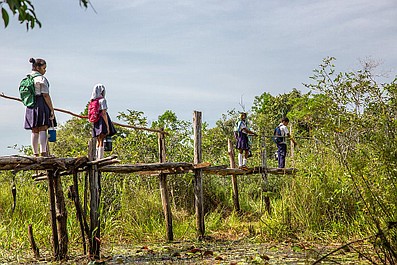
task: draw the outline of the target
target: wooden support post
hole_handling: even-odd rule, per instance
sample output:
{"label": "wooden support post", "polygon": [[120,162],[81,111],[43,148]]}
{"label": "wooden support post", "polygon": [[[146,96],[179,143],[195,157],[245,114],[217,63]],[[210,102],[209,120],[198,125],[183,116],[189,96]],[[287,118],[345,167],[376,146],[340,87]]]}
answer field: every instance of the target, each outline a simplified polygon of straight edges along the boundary
{"label": "wooden support post", "polygon": [[88,195],[89,177],[89,173],[87,170],[84,175],[84,184],[83,207],[83,215],[86,216],[87,216],[88,208]]}
{"label": "wooden support post", "polygon": [[[235,174],[233,174],[231,175],[233,195],[233,200],[234,208],[236,212],[240,212],[239,198],[238,189],[237,178]],[[231,140],[229,138],[228,140],[228,152],[229,156],[230,168],[236,168],[235,161],[235,155],[233,145]]]}
{"label": "wooden support post", "polygon": [[[264,201],[266,211],[267,211],[270,215],[271,211],[270,199],[267,193],[268,191],[268,187],[269,183],[268,182],[267,172],[266,170],[262,172],[263,186],[262,191],[264,195],[263,198],[263,203]],[[261,159],[261,163],[263,168],[267,168],[267,164],[266,147],[266,138],[264,133],[263,135],[262,142]]]}
{"label": "wooden support post", "polygon": [[[80,201],[78,185],[78,172],[74,170],[73,175],[73,186],[71,186],[70,192],[72,196],[72,198],[75,204],[76,210],[76,214],[77,218],[79,221],[82,239],[83,247],[83,254],[86,255],[87,253],[86,245],[85,232],[85,228],[84,223],[88,227],[85,220],[85,215],[84,217]],[[88,237],[89,235],[89,229],[87,229],[88,231]]]}
{"label": "wooden support post", "polygon": [[64,194],[62,187],[61,180],[56,171],[54,177],[54,185],[56,208],[56,215],[57,227],[59,246],[59,252],[58,259],[63,260],[67,258],[68,248],[68,243],[67,220],[67,213]]}
{"label": "wooden support post", "polygon": [[51,226],[52,228],[52,236],[53,256],[56,261],[57,260],[59,259],[59,245],[57,228],[56,215],[55,197],[54,184],[54,172],[50,170],[47,171],[48,187],[50,206]]}
{"label": "wooden support post", "polygon": [[[198,238],[201,239],[204,237],[205,231],[204,217],[203,196],[203,188],[202,173],[202,169],[197,169],[193,171],[195,171],[194,185],[195,203],[196,217],[196,222]],[[201,130],[202,120],[202,112],[194,111],[193,119],[194,139],[194,164],[198,164],[201,163],[202,157],[202,148],[201,150],[202,142],[202,134]]]}
{"label": "wooden support post", "polygon": [[[295,167],[294,154],[294,141],[293,143],[292,138],[291,136],[290,138],[290,151],[291,149],[290,154],[291,164],[293,165],[289,166],[293,168]],[[290,134],[292,137],[293,135],[293,131],[292,133],[293,128],[292,127],[292,122],[290,125],[290,130],[289,128]]]}
{"label": "wooden support post", "polygon": [[[173,235],[172,214],[169,199],[169,195],[166,177],[168,176],[164,173],[160,173],[159,176],[159,183],[163,209],[165,220],[167,235],[167,240],[169,241],[173,241]],[[158,139],[159,157],[159,161],[160,163],[164,163],[166,162],[166,158],[165,141],[164,133],[158,133]],[[163,129],[160,130],[163,131]]]}
{"label": "wooden support post", "polygon": [[[96,259],[100,259],[100,231],[99,210],[101,187],[100,185],[101,175],[96,164],[94,164],[89,171],[90,201],[90,230],[91,234],[89,240],[91,240],[90,256]],[[96,158],[96,138],[93,138],[89,144],[89,160],[92,161]]]}

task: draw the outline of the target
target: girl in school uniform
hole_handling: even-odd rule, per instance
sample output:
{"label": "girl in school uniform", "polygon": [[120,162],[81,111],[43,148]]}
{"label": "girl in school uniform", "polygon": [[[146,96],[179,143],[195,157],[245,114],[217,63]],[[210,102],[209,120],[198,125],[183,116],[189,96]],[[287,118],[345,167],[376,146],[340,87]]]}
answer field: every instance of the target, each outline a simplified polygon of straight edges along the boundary
{"label": "girl in school uniform", "polygon": [[24,128],[32,131],[31,138],[31,143],[34,156],[39,156],[39,143],[40,145],[40,150],[41,156],[48,156],[47,143],[48,139],[47,132],[48,127],[55,127],[57,125],[54,113],[54,109],[51,98],[49,94],[49,83],[47,79],[44,75],[46,72],[46,61],[43,59],[38,59],[30,58],[29,62],[32,64],[32,71],[29,75],[34,76],[34,81],[36,100],[35,106],[31,107],[26,107]]}
{"label": "girl in school uniform", "polygon": [[107,136],[111,136],[115,134],[116,130],[107,112],[108,107],[105,97],[106,92],[103,84],[98,83],[94,86],[91,97],[91,101],[96,100],[94,99],[99,99],[99,109],[100,113],[98,121],[94,122],[93,127],[92,136],[97,138],[97,145],[96,149],[97,159],[102,159],[104,156],[104,140]]}
{"label": "girl in school uniform", "polygon": [[240,169],[247,169],[246,163],[249,156],[250,147],[250,143],[249,136],[256,136],[256,133],[255,133],[249,129],[246,118],[247,118],[247,113],[241,113],[240,116],[240,120],[237,122],[235,130],[238,134],[237,135],[236,149],[238,149],[238,164]]}

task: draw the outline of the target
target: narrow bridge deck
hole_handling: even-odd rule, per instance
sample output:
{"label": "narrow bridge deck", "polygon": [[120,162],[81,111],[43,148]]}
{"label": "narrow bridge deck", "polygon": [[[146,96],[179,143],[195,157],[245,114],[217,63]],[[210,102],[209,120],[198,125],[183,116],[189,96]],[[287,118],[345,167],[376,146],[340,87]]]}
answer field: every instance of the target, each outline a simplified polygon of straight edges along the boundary
{"label": "narrow bridge deck", "polygon": [[225,165],[213,166],[209,163],[204,163],[196,164],[184,162],[170,162],[158,163],[136,164],[117,164],[120,162],[115,155],[96,161],[90,162],[87,157],[68,158],[48,157],[35,157],[16,155],[11,156],[0,156],[0,170],[10,170],[14,173],[21,171],[34,170],[56,170],[61,171],[60,175],[64,175],[71,174],[76,171],[82,171],[86,170],[88,166],[96,165],[101,172],[111,172],[124,174],[133,173],[138,173],[144,175],[173,174],[180,174],[192,172],[199,169],[208,174],[223,175],[239,175],[258,174],[265,173],[269,174],[286,175],[294,174],[297,170],[293,168],[285,168],[285,169],[256,166],[245,170],[239,169],[229,168]]}

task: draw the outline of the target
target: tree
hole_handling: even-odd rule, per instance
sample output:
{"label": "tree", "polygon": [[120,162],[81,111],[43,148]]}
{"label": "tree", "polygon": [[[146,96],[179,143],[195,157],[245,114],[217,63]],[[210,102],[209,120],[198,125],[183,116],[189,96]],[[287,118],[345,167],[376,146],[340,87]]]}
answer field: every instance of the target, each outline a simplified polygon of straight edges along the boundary
{"label": "tree", "polygon": [[[351,220],[347,223],[353,223],[355,219],[365,218],[367,231],[376,235],[374,242],[374,249],[385,264],[395,264],[397,259],[396,228],[397,174],[396,170],[397,164],[396,141],[397,122],[396,96],[397,80],[395,78],[390,84],[377,82],[374,71],[377,66],[374,62],[362,62],[362,69],[345,73],[335,73],[334,57],[325,58],[319,69],[315,70],[312,78],[315,82],[306,86],[325,99],[316,103],[317,108],[311,114],[310,120],[313,125],[313,135],[321,144],[320,149],[315,150],[317,155],[331,151],[343,172],[337,177],[342,180],[346,176],[350,179],[350,183],[344,180],[345,186],[350,185],[355,204],[351,206],[349,211],[345,211]],[[330,165],[333,157],[328,155],[326,164]],[[337,190],[339,197],[344,186]],[[326,161],[322,159],[320,166]],[[306,104],[309,108],[312,104]],[[307,112],[306,117],[311,113]]]}
{"label": "tree", "polygon": [[[38,19],[36,15],[34,6],[30,0],[0,0],[0,4],[2,16],[4,23],[6,29],[9,23],[9,11],[14,15],[18,15],[18,19],[21,24],[25,22],[27,30],[32,29],[37,25],[41,28],[41,23]],[[79,0],[80,5],[87,8],[90,0]]]}

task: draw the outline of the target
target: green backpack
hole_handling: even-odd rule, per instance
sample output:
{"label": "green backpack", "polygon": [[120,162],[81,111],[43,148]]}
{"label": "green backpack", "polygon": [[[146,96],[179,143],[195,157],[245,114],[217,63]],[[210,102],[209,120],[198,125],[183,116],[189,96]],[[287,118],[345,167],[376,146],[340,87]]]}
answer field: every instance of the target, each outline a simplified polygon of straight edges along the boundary
{"label": "green backpack", "polygon": [[19,88],[20,97],[22,101],[23,104],[28,107],[32,107],[36,105],[35,95],[34,78],[41,75],[40,73],[32,75],[28,74],[25,78],[21,80]]}

